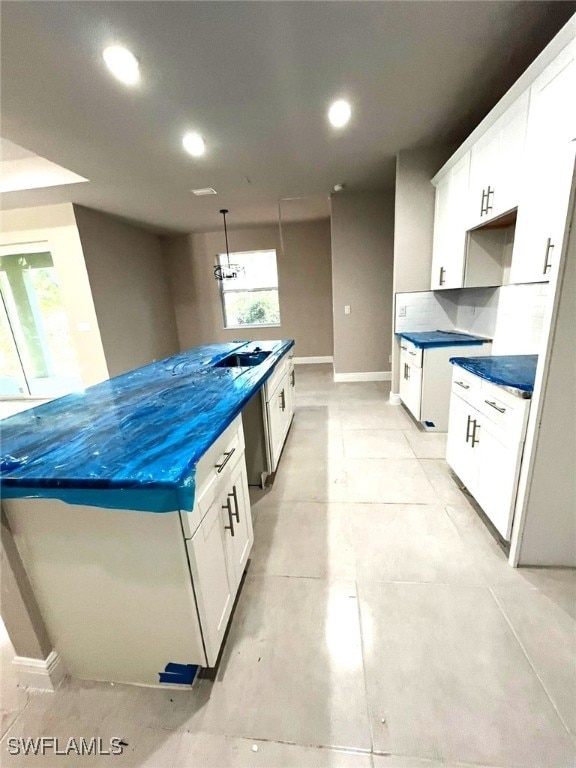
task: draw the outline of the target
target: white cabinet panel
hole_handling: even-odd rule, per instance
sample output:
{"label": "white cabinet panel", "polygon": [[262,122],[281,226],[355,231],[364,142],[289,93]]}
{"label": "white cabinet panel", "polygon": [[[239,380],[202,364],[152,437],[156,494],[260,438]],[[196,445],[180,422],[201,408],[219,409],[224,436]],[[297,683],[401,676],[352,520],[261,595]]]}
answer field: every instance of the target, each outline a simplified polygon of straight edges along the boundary
{"label": "white cabinet panel", "polygon": [[471,150],[467,227],[472,228],[491,220],[518,206],[521,190],[521,174],[525,149],[528,114],[529,92],[525,91],[487,131],[474,145]]}
{"label": "white cabinet panel", "polygon": [[233,605],[234,595],[229,576],[225,540],[225,533],[222,514],[226,496],[223,494],[216,497],[192,539],[188,541],[189,557],[198,609],[208,662],[211,667],[215,665]]}
{"label": "white cabinet panel", "polygon": [[449,422],[446,455],[447,461],[464,485],[474,494],[478,480],[478,470],[475,460],[472,442],[474,430],[476,411],[467,403],[459,397],[453,394],[450,401]]}
{"label": "white cabinet panel", "polygon": [[576,148],[576,43],[568,47],[532,85],[528,127],[525,170],[523,176],[523,191],[518,212],[510,279],[514,283],[546,281],[559,256],[563,240]]}
{"label": "white cabinet panel", "polygon": [[240,461],[231,473],[226,485],[223,507],[225,537],[227,556],[228,570],[232,591],[236,593],[244,571],[253,542],[252,518],[251,514],[245,461]]}
{"label": "white cabinet panel", "polygon": [[477,485],[474,491],[474,495],[477,501],[499,532],[507,541],[510,537],[520,464],[521,449],[516,445],[512,447],[503,443],[487,419],[483,419],[480,428],[476,430],[477,443],[474,449],[477,453],[476,458],[478,465],[478,475],[481,480]]}
{"label": "white cabinet panel", "polygon": [[463,280],[466,245],[466,209],[468,193],[470,154],[468,152],[448,173],[438,184],[436,190],[431,288],[433,290],[463,287]]}

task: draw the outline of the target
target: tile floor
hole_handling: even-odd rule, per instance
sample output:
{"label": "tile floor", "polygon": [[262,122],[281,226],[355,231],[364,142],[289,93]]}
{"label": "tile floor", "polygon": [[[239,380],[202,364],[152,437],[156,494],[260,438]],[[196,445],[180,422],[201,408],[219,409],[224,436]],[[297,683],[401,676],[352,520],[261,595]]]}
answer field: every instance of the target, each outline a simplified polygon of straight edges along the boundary
{"label": "tile floor", "polygon": [[[420,432],[401,406],[388,405],[389,384],[333,384],[329,366],[299,366],[296,415],[272,490],[254,493],[255,546],[215,679],[198,679],[191,691],[172,691],[70,681],[54,694],[26,693],[16,689],[5,638],[2,651],[2,766],[71,766],[105,765],[156,768],[245,766],[311,768],[445,768],[480,765],[495,768],[570,768],[576,764],[576,580],[574,571],[559,569],[512,569],[444,464],[444,436]],[[45,734],[67,739],[71,736],[120,736],[129,744],[122,757],[10,757],[7,738]]]}

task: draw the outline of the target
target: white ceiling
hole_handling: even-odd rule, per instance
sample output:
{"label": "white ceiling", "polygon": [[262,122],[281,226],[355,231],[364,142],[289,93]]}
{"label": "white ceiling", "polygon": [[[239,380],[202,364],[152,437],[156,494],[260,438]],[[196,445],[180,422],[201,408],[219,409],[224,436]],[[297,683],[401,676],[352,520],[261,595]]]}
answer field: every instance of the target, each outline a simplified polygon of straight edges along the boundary
{"label": "white ceiling", "polygon": [[[462,141],[576,9],[575,2],[404,2],[400,0],[368,2],[139,2],[25,2],[4,0],[1,5],[1,136],[88,179],[91,183],[2,194],[3,208],[72,201],[139,221],[161,231],[188,231],[221,227],[220,207],[229,208],[229,225],[276,221],[279,198],[300,196],[308,199],[293,208],[302,219],[328,215],[328,196],[335,184],[345,182],[349,191],[392,188],[396,154],[400,149]],[[101,58],[102,49],[113,42],[127,45],[141,61],[142,84],[131,90],[110,77]],[[337,96],[351,100],[354,118],[346,129],[337,133],[326,123],[326,107]],[[207,142],[207,154],[198,160],[183,153],[180,139],[185,130],[198,130]],[[193,197],[191,188],[214,186],[219,196]]]}

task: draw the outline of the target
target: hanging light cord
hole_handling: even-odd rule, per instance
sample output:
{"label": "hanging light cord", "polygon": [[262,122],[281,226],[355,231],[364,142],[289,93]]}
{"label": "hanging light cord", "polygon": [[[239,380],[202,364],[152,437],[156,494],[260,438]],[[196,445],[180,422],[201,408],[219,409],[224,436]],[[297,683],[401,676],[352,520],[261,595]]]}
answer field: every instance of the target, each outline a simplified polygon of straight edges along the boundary
{"label": "hanging light cord", "polygon": [[227,230],[226,215],[229,211],[226,209],[221,209],[220,212],[223,216],[224,224],[224,228],[226,248],[228,267],[230,267],[230,260]]}

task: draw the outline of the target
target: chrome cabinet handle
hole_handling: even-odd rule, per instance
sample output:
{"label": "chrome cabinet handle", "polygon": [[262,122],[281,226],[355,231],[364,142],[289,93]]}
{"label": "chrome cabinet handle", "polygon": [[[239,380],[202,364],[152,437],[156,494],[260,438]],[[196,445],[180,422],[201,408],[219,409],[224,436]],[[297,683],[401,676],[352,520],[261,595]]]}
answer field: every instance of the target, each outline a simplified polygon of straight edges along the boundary
{"label": "chrome cabinet handle", "polygon": [[412,351],[413,350],[409,350],[409,354],[413,356],[416,356],[416,352]]}
{"label": "chrome cabinet handle", "polygon": [[485,403],[489,405],[501,413],[505,413],[506,412],[506,408],[502,408],[497,405],[495,401],[493,401],[485,400]]}
{"label": "chrome cabinet handle", "polygon": [[489,186],[488,187],[488,188],[486,196],[486,203],[485,212],[486,214],[493,210],[493,199],[491,202],[490,198],[491,194],[493,196],[495,190]]}
{"label": "chrome cabinet handle", "polygon": [[226,509],[228,512],[229,525],[224,526],[225,530],[230,530],[232,538],[235,536],[234,527],[232,516],[231,504],[230,503],[230,498],[228,498],[225,505],[222,505],[222,509]]}
{"label": "chrome cabinet handle", "polygon": [[456,384],[463,388],[467,390],[471,387],[470,386],[461,381],[455,381]]}
{"label": "chrome cabinet handle", "polygon": [[408,348],[404,345],[401,345],[401,349],[406,351],[407,349]]}
{"label": "chrome cabinet handle", "polygon": [[472,447],[473,449],[477,443],[478,445],[479,441],[480,440],[476,438],[476,430],[481,428],[480,427],[480,423],[479,425],[476,420],[474,420],[474,424],[473,431],[471,436],[472,440]]}
{"label": "chrome cabinet handle", "polygon": [[232,492],[228,494],[228,497],[233,499],[236,512],[232,513],[235,518],[237,523],[240,524],[239,508],[237,494],[236,487],[234,484]]}
{"label": "chrome cabinet handle", "polygon": [[466,441],[465,441],[467,444],[471,436],[470,433],[470,427],[473,422],[472,418],[469,414],[467,417],[466,434]]}
{"label": "chrome cabinet handle", "polygon": [[280,406],[282,411],[285,411],[286,404],[285,401],[285,393],[284,389],[283,389],[280,394],[281,406]]}
{"label": "chrome cabinet handle", "polygon": [[296,371],[292,370],[291,375],[291,386],[294,387],[295,387],[295,372]]}
{"label": "chrome cabinet handle", "polygon": [[235,447],[232,450],[228,452],[224,452],[225,459],[224,460],[221,464],[216,464],[215,467],[217,469],[217,473],[221,473],[227,463],[228,462],[235,451]]}
{"label": "chrome cabinet handle", "polygon": [[446,271],[444,267],[440,267],[439,281],[439,285],[442,286],[444,285],[445,281],[444,276]]}
{"label": "chrome cabinet handle", "polygon": [[486,193],[484,189],[482,190],[481,207],[480,215],[483,216],[486,212],[485,207],[485,203]]}
{"label": "chrome cabinet handle", "polygon": [[554,245],[551,241],[551,238],[548,238],[546,247],[544,265],[543,270],[543,274],[546,275],[548,271],[552,266],[549,260],[550,251],[554,250]]}

